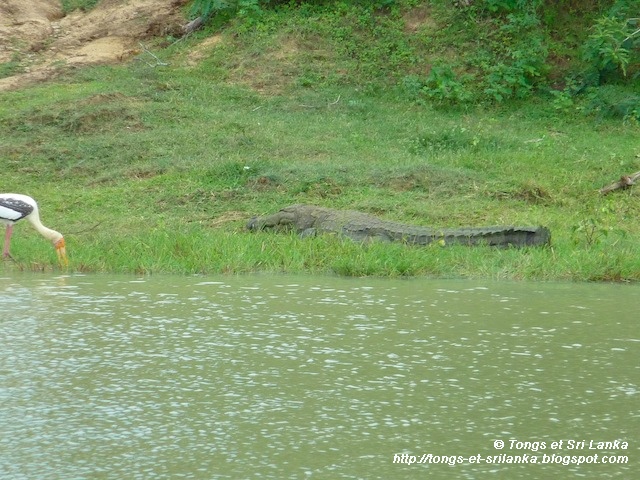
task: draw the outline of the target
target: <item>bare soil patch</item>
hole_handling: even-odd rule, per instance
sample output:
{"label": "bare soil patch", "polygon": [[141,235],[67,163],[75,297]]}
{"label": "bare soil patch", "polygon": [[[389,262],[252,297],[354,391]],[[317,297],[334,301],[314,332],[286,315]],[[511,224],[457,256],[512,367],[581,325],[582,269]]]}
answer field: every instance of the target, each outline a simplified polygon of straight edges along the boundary
{"label": "bare soil patch", "polygon": [[3,0],[0,4],[0,63],[19,62],[18,74],[0,79],[0,90],[13,89],[52,78],[68,69],[91,65],[122,62],[141,52],[141,40],[160,35],[180,35],[185,21],[181,9],[187,0],[103,0],[89,12],[76,11],[64,17],[60,0]]}

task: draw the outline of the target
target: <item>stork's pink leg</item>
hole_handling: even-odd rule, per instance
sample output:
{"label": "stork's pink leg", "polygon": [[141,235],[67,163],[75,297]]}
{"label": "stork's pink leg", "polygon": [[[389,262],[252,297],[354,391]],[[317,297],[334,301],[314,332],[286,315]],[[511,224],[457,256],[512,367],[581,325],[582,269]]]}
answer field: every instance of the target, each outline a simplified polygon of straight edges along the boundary
{"label": "stork's pink leg", "polygon": [[7,225],[3,250],[3,258],[12,258],[10,254],[9,247],[10,249],[10,242],[12,234],[13,226],[14,225],[11,224]]}

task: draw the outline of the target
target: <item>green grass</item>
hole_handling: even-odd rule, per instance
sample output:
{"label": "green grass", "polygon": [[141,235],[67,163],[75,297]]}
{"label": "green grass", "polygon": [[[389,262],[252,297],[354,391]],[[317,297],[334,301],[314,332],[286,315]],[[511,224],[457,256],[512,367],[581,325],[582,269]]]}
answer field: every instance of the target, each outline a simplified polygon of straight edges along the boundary
{"label": "green grass", "polygon": [[[169,61],[170,67],[152,67],[136,60],[127,66],[90,68],[70,74],[61,81],[0,94],[2,190],[30,194],[40,202],[43,223],[66,234],[71,271],[150,273],[241,273],[261,271],[293,273],[330,273],[353,276],[424,276],[511,279],[640,281],[639,192],[633,188],[603,197],[596,190],[623,175],[640,170],[638,124],[556,110],[543,95],[509,105],[445,110],[417,103],[403,90],[378,81],[360,82],[372,72],[354,69],[347,55],[329,59],[324,49],[310,66],[308,52],[289,16],[290,32],[284,37],[278,28],[256,33],[263,56],[251,55],[249,39],[239,40],[232,28],[192,66],[189,60],[200,39],[195,36],[158,53]],[[254,215],[270,213],[295,202],[356,209],[400,222],[440,227],[505,224],[544,224],[553,231],[551,248],[511,249],[359,244],[332,236],[302,239],[297,236],[247,232],[243,225]],[[55,252],[27,223],[17,225],[11,250],[17,262],[3,262],[4,270],[55,270]],[[321,74],[320,66],[345,68],[339,78]],[[277,44],[285,49],[282,69],[273,64]]]}
{"label": "green grass", "polygon": [[0,63],[0,79],[3,78],[18,74],[22,69],[19,59],[19,55],[14,55],[12,59],[6,62]]}
{"label": "green grass", "polygon": [[87,11],[93,8],[100,0],[62,0],[62,7],[65,14],[69,13],[75,10],[80,10]]}

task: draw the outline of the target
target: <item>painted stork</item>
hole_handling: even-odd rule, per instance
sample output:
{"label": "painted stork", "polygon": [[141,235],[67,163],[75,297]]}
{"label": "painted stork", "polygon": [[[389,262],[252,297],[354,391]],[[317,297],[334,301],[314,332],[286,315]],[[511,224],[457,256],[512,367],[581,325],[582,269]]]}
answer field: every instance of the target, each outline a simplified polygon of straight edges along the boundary
{"label": "painted stork", "polygon": [[66,253],[65,242],[62,234],[43,225],[40,220],[38,206],[35,200],[28,196],[20,194],[2,193],[0,196],[0,223],[6,224],[6,232],[3,251],[3,258],[12,258],[10,252],[10,242],[14,223],[26,218],[41,235],[52,242],[56,250],[59,261],[62,265],[68,265]]}

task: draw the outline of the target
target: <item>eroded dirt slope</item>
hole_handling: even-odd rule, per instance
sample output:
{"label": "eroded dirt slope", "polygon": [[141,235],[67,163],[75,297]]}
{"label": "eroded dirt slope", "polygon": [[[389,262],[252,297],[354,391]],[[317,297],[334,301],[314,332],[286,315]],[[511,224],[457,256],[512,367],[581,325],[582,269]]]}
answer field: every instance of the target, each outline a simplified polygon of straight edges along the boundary
{"label": "eroded dirt slope", "polygon": [[14,62],[19,65],[19,74],[0,79],[0,90],[16,88],[51,78],[68,68],[94,64],[121,62],[140,52],[140,42],[147,38],[160,35],[179,34],[186,21],[182,14],[181,8],[188,0],[103,0],[90,12],[77,11],[63,17],[60,0],[1,0],[0,5],[0,63]]}

